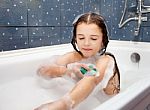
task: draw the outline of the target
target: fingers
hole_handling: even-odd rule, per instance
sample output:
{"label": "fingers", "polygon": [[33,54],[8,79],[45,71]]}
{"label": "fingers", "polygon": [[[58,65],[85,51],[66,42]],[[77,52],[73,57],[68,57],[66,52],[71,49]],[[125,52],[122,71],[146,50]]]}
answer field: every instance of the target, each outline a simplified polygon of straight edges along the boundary
{"label": "fingers", "polygon": [[80,63],[71,63],[73,64],[69,64],[68,66],[71,71],[70,73],[73,79],[79,79],[79,80],[83,78],[85,76],[94,76],[98,77],[99,76],[99,72],[94,64],[90,64]]}
{"label": "fingers", "polygon": [[[73,66],[73,71],[76,76],[80,79],[84,77],[84,74],[88,71],[90,71],[90,67],[89,69],[88,64],[80,63],[76,63],[74,67]],[[83,71],[84,71],[84,72],[83,73]]]}
{"label": "fingers", "polygon": [[83,66],[80,68],[81,73],[85,75],[86,76],[94,76],[98,77],[99,76],[99,72],[94,64],[82,64],[79,66]]}
{"label": "fingers", "polygon": [[88,71],[90,71],[90,69],[88,65],[88,64],[81,63],[79,64],[78,65],[80,69],[81,67],[87,70]]}
{"label": "fingers", "polygon": [[70,109],[70,104],[73,104],[69,102],[71,101],[69,100],[65,97],[67,99],[60,99],[56,101],[44,104],[40,106],[39,107],[34,109],[35,110],[70,110],[71,108]]}
{"label": "fingers", "polygon": [[37,75],[39,76],[43,76],[46,71],[46,67],[45,66],[41,66],[37,71]]}
{"label": "fingers", "polygon": [[52,104],[50,103],[46,103],[48,104],[44,104],[40,106],[39,107],[34,109],[35,110],[52,110],[48,108],[50,107],[49,106]]}

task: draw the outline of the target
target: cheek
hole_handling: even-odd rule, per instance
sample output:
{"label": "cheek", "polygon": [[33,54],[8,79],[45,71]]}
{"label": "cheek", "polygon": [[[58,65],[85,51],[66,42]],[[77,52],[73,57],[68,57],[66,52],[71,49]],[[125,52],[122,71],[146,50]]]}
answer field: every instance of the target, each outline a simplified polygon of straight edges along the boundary
{"label": "cheek", "polygon": [[99,41],[99,45],[102,49],[103,45],[102,37]]}
{"label": "cheek", "polygon": [[102,47],[103,44],[102,39],[100,39],[94,43],[96,44],[101,47]]}
{"label": "cheek", "polygon": [[102,49],[103,45],[101,41],[96,43],[95,42],[95,46],[94,44],[96,50],[98,51]]}
{"label": "cheek", "polygon": [[80,48],[81,46],[82,48],[82,43],[80,42],[76,42],[76,46],[79,50]]}

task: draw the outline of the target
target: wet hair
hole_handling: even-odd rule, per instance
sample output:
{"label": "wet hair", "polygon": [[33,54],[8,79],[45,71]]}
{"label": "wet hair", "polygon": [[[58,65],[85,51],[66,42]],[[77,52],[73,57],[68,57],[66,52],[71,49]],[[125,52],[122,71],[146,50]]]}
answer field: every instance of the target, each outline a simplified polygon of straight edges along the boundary
{"label": "wet hair", "polygon": [[96,24],[100,29],[103,35],[102,41],[103,43],[103,47],[99,52],[100,54],[104,54],[106,50],[108,43],[109,42],[107,29],[106,25],[104,21],[104,18],[100,15],[95,13],[89,12],[90,13],[85,13],[79,16],[74,20],[73,25],[73,37],[71,43],[73,47],[78,53],[82,55],[82,53],[77,49],[76,44],[77,43],[76,40],[76,36],[77,26],[82,23],[91,24]]}

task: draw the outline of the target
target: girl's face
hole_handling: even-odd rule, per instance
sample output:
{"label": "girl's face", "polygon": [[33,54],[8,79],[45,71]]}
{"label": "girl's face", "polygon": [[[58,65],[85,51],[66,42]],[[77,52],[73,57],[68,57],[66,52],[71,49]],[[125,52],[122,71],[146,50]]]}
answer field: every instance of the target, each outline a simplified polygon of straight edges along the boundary
{"label": "girl's face", "polygon": [[102,47],[103,46],[102,41],[102,37],[103,35],[100,28],[95,24],[90,24],[82,23],[77,26],[76,35],[76,39],[78,48],[81,52],[85,58],[91,57],[92,56],[96,54]]}

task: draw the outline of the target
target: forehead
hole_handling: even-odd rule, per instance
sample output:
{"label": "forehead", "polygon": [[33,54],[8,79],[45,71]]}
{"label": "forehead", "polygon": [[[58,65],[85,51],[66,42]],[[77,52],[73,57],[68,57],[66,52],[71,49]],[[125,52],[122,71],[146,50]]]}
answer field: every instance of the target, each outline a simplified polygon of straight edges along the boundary
{"label": "forehead", "polygon": [[77,33],[82,32],[91,33],[89,32],[96,33],[102,33],[102,29],[97,25],[94,23],[89,24],[85,23],[80,23],[79,25],[78,23],[77,29]]}

